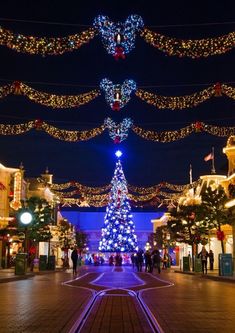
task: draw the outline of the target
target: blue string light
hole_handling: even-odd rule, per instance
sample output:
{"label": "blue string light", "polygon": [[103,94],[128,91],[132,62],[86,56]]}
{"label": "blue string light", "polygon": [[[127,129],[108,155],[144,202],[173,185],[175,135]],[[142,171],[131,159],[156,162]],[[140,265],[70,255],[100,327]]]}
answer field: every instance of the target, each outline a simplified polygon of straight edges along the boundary
{"label": "blue string light", "polygon": [[100,34],[102,38],[103,43],[108,53],[114,56],[117,61],[120,58],[124,59],[126,54],[127,54],[133,49],[135,44],[136,32],[140,31],[144,27],[144,23],[142,18],[138,15],[131,15],[126,19],[125,23],[119,22],[117,23],[111,22],[107,16],[99,15],[94,20],[93,26],[97,29]]}
{"label": "blue string light", "polygon": [[128,193],[127,184],[122,168],[120,160],[118,159],[115,170],[114,175],[111,182],[112,188],[111,187],[110,198],[109,203],[106,209],[106,214],[104,220],[104,225],[101,232],[101,239],[99,243],[99,250],[105,252],[134,252],[137,248],[137,237],[135,233],[135,226],[132,220],[131,208],[127,196]]}
{"label": "blue string light", "polygon": [[110,137],[115,142],[113,143],[117,144],[126,139],[127,139],[128,135],[128,131],[131,127],[133,123],[131,119],[129,118],[124,118],[122,122],[120,124],[116,124],[111,118],[106,118],[104,121],[105,126],[108,128]]}
{"label": "blue string light", "polygon": [[126,105],[130,99],[130,94],[134,91],[136,90],[136,84],[133,80],[129,79],[125,80],[122,85],[120,84],[113,84],[109,79],[105,78],[101,80],[100,85],[100,89],[105,91],[105,98],[107,102],[114,111],[118,111]]}

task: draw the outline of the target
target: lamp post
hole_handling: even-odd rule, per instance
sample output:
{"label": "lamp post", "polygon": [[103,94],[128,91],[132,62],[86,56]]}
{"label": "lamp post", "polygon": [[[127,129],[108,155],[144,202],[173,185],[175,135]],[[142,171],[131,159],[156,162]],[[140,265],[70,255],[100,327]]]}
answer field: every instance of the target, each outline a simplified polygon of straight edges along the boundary
{"label": "lamp post", "polygon": [[25,228],[25,237],[24,248],[24,252],[28,253],[28,225],[32,222],[33,218],[33,217],[32,213],[28,211],[24,211],[24,212],[20,214],[19,218],[20,222]]}

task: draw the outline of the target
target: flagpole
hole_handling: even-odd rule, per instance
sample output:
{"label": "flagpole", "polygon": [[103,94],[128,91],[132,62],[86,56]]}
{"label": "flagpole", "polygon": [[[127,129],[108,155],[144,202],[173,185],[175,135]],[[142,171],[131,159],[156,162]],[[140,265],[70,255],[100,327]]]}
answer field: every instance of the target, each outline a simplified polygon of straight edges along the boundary
{"label": "flagpole", "polygon": [[214,147],[212,147],[212,166],[211,173],[214,174],[216,173],[215,166],[215,160],[214,162],[215,158],[214,151]]}
{"label": "flagpole", "polygon": [[192,184],[192,164],[190,164],[190,168],[189,173],[190,184]]}

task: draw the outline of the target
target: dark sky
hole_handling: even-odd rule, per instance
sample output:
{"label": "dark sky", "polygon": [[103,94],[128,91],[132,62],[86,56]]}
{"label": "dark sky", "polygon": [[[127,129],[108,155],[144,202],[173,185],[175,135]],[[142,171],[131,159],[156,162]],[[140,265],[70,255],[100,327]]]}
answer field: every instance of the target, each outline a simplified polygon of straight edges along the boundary
{"label": "dark sky", "polygon": [[[34,130],[21,136],[0,136],[0,162],[9,167],[18,167],[22,160],[28,177],[36,177],[45,171],[46,166],[54,176],[54,181],[58,183],[73,180],[80,182],[85,185],[96,186],[109,183],[112,177],[115,165],[114,151],[120,147],[124,153],[122,160],[124,172],[129,183],[134,185],[149,186],[165,181],[176,184],[184,184],[189,182],[189,164],[193,165],[193,179],[197,180],[200,175],[210,174],[210,162],[205,163],[203,159],[215,146],[215,165],[218,174],[227,174],[226,157],[222,152],[227,139],[211,136],[204,133],[196,133],[184,139],[166,144],[147,141],[130,132],[127,140],[118,147],[110,139],[107,131],[89,141],[76,143],[65,142],[54,139],[43,132]],[[22,81],[34,88],[42,91],[59,94],[79,94],[99,86],[99,82],[106,77],[115,83],[120,83],[129,78],[135,80],[137,87],[163,95],[186,95],[200,90],[219,81],[235,86],[234,56],[235,49],[223,55],[193,60],[188,58],[169,57],[151,46],[138,36],[135,48],[124,61],[116,61],[105,50],[99,37],[95,37],[91,42],[76,51],[59,56],[42,57],[38,55],[19,54],[1,45],[0,50],[1,67],[0,74],[1,85],[17,80]],[[135,14],[142,16],[145,26],[162,34],[183,39],[214,37],[234,31],[235,25],[234,15],[235,9],[235,1],[184,1],[109,1],[105,3],[101,1],[31,1],[4,1],[1,5],[0,23],[4,28],[27,35],[44,36],[65,36],[82,31],[92,24],[95,17],[100,14],[107,15],[113,21],[125,21],[128,15]],[[180,111],[158,110],[132,95],[131,101],[118,113],[111,110],[102,95],[90,103],[79,108],[56,110],[30,102],[26,97],[13,95],[0,100],[0,124],[20,123],[35,119],[41,119],[59,128],[75,130],[88,129],[101,125],[107,116],[118,122],[127,117],[131,117],[135,125],[157,131],[175,130],[196,121],[201,121],[218,126],[235,126],[235,102],[227,97],[213,98],[197,107]],[[56,22],[62,24],[42,24],[25,22],[30,21]]]}

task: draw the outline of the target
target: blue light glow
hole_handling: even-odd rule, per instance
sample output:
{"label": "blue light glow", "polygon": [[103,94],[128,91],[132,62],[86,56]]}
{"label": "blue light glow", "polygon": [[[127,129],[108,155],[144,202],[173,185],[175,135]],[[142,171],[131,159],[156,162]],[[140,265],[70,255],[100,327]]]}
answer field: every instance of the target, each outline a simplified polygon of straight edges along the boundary
{"label": "blue light glow", "polygon": [[115,154],[119,159],[122,155],[122,152],[119,150],[118,149],[115,153]]}

